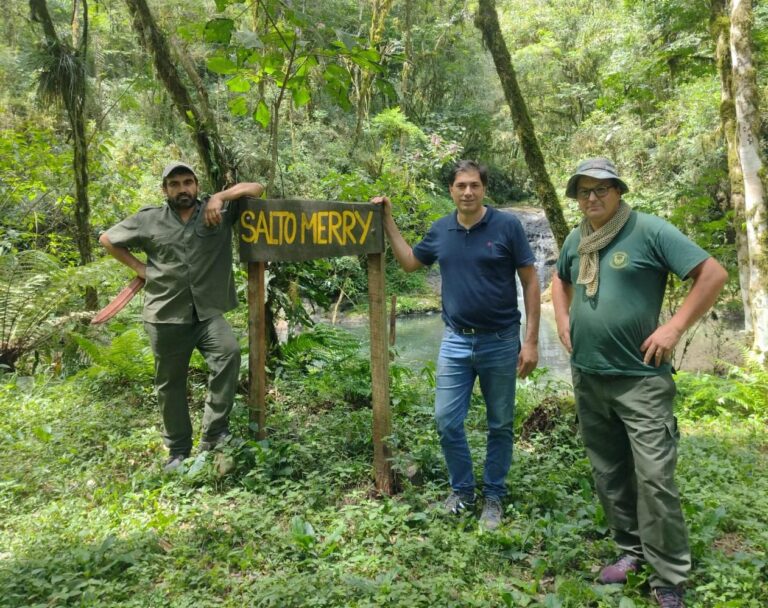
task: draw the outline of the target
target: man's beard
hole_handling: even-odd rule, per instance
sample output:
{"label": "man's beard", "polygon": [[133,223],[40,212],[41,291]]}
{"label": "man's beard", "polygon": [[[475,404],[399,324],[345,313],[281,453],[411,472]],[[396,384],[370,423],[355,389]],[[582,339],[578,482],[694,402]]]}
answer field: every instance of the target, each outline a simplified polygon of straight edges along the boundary
{"label": "man's beard", "polygon": [[173,209],[178,210],[187,209],[192,207],[196,202],[196,198],[184,193],[174,197],[167,197],[167,202]]}

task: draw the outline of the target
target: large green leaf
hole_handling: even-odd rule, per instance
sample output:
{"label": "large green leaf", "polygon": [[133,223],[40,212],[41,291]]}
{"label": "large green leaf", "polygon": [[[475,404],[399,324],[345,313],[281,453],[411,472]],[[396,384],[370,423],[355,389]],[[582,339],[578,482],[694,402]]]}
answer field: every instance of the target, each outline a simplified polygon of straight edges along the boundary
{"label": "large green leaf", "polygon": [[241,75],[236,75],[225,83],[229,90],[235,93],[244,93],[249,92],[251,88],[251,84],[249,80]]}
{"label": "large green leaf", "polygon": [[363,54],[355,52],[348,55],[349,59],[362,68],[374,73],[380,73],[384,71],[382,66],[379,64],[371,61]]}
{"label": "large green leaf", "polygon": [[228,101],[228,106],[232,114],[236,116],[245,116],[248,112],[248,105],[246,99],[242,96],[238,96]]}
{"label": "large green leaf", "polygon": [[292,29],[281,29],[278,31],[272,30],[261,35],[261,41],[266,45],[286,51],[291,48],[297,35]]}
{"label": "large green leaf", "polygon": [[271,52],[261,57],[261,65],[264,71],[269,74],[272,74],[281,69],[286,60],[281,52]]}
{"label": "large green leaf", "polygon": [[343,82],[337,79],[331,79],[326,81],[324,88],[331,98],[335,102],[346,111],[351,110],[351,104],[349,100],[348,86]]}
{"label": "large green leaf", "polygon": [[268,126],[270,121],[271,115],[269,108],[263,100],[260,100],[253,114],[253,119],[260,124],[265,130]]}
{"label": "large green leaf", "polygon": [[372,48],[367,48],[363,49],[356,49],[355,54],[372,62],[380,62],[381,58],[380,53],[376,50]]}
{"label": "large green leaf", "polygon": [[232,36],[232,33],[235,28],[235,24],[232,19],[224,18],[215,18],[206,23],[204,31],[204,38],[205,42],[212,43],[229,44]]}
{"label": "large green leaf", "polygon": [[306,55],[299,58],[298,61],[299,66],[295,73],[294,77],[305,77],[308,73],[311,68],[318,65],[318,61],[316,55]]}
{"label": "large green leaf", "polygon": [[207,60],[207,68],[212,72],[220,74],[234,74],[237,70],[237,65],[232,60],[225,56],[219,55],[211,57]]}
{"label": "large green leaf", "polygon": [[243,0],[215,0],[217,12],[223,12],[227,6],[234,4],[244,4]]}
{"label": "large green leaf", "polygon": [[300,107],[307,104],[311,98],[311,94],[309,88],[305,86],[301,86],[292,90],[292,95],[293,101],[296,107]]}
{"label": "large green leaf", "polygon": [[392,99],[397,99],[397,94],[394,87],[390,81],[380,77],[375,80],[375,85],[378,91],[382,94]]}
{"label": "large green leaf", "polygon": [[335,81],[341,82],[345,84],[350,84],[351,80],[348,70],[336,64],[328,64],[325,69],[322,75],[323,79],[328,82]]}

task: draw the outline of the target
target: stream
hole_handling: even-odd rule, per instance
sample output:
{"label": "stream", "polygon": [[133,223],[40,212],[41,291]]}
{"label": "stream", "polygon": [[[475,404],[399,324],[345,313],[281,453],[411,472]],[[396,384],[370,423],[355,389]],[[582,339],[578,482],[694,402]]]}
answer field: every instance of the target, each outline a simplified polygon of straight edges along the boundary
{"label": "stream", "polygon": [[[444,329],[444,324],[439,313],[401,317],[397,318],[395,351],[397,363],[418,369],[428,362],[436,360]],[[557,334],[553,311],[551,305],[545,304],[542,308],[542,312],[539,339],[539,367],[546,367],[551,375],[557,379],[570,380],[569,356],[561,345]],[[363,344],[363,348],[368,349],[368,329],[367,320],[359,321],[343,320],[341,326],[358,336]],[[521,338],[525,329],[524,318],[521,327]]]}

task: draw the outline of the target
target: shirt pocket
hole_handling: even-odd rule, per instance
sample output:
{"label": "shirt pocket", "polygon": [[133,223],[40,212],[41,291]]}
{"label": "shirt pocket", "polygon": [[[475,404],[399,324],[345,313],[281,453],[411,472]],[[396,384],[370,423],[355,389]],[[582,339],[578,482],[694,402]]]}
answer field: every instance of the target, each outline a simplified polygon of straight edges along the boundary
{"label": "shirt pocket", "polygon": [[196,225],[192,239],[190,244],[196,253],[208,257],[216,255],[225,247],[231,247],[231,233],[223,223],[215,226]]}
{"label": "shirt pocket", "polygon": [[224,221],[223,221],[216,225],[206,225],[200,216],[195,226],[195,235],[202,238],[207,238],[214,237],[220,234],[224,228]]}
{"label": "shirt pocket", "polygon": [[159,230],[151,230],[148,235],[146,246],[147,254],[161,262],[167,263],[176,259],[178,255],[177,250],[179,246],[179,235],[169,231]]}

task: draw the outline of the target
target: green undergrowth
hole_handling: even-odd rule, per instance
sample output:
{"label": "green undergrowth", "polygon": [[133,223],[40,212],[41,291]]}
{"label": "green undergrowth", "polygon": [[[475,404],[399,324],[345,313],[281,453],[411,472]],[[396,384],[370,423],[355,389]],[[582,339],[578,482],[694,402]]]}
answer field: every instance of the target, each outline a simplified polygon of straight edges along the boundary
{"label": "green undergrowth", "polygon": [[[420,294],[398,295],[396,302],[396,316],[427,314],[441,311],[441,304],[439,296],[432,293]],[[360,302],[351,309],[343,314],[349,318],[367,319],[368,315],[368,306],[367,302]]]}
{"label": "green undergrowth", "polygon": [[423,295],[404,295],[398,296],[397,303],[397,311],[398,315],[413,314],[419,314],[437,312],[441,311],[441,306],[439,297],[433,294],[425,294]]}
{"label": "green undergrowth", "polygon": [[[625,588],[594,585],[597,568],[615,555],[602,510],[594,496],[589,465],[578,439],[572,402],[566,387],[542,373],[519,384],[515,460],[508,478],[509,494],[503,526],[493,533],[480,531],[473,516],[457,519],[443,515],[438,505],[447,494],[446,475],[432,421],[433,366],[413,370],[392,366],[394,464],[400,489],[393,497],[378,496],[371,481],[371,412],[367,362],[356,354],[356,341],[339,332],[320,329],[287,346],[269,389],[268,440],[252,440],[188,460],[180,473],[168,476],[160,472],[165,453],[159,438],[159,420],[147,382],[109,384],[104,375],[80,374],[70,379],[2,377],[0,395],[0,606],[162,606],[389,607],[476,606],[615,607],[650,606],[644,571]],[[688,606],[757,607],[768,605],[768,446],[764,418],[687,414],[680,419],[683,433],[678,474],[695,560]],[[484,425],[480,396],[476,395],[467,428],[476,463],[483,459]],[[241,395],[233,413],[234,431],[242,437],[248,436],[248,414]],[[201,390],[193,386],[194,414],[199,427]]]}

